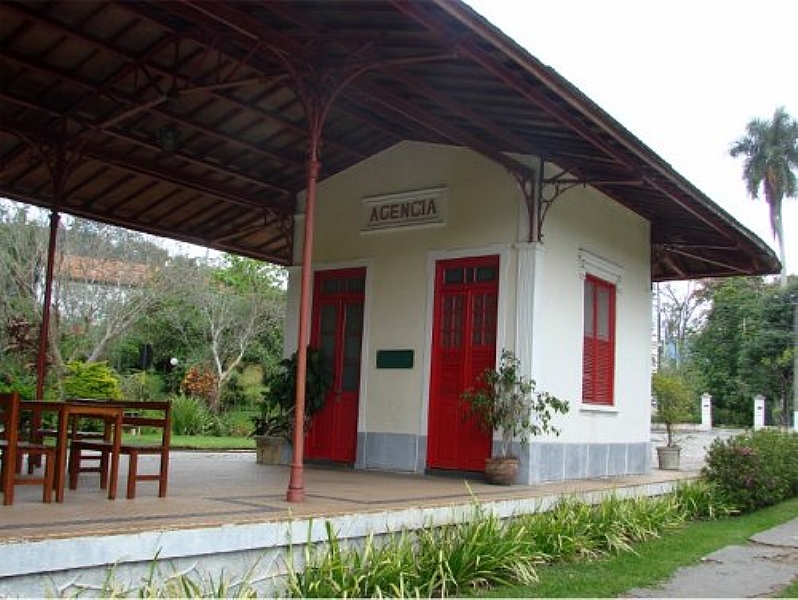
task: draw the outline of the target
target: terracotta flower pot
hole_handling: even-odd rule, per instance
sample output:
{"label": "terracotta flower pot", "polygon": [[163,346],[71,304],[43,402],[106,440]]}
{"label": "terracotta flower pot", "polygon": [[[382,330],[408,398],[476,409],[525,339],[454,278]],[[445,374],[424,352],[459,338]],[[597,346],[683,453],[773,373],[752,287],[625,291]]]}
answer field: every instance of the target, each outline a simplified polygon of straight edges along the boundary
{"label": "terracotta flower pot", "polygon": [[488,483],[500,485],[511,485],[515,483],[519,468],[519,459],[512,457],[496,457],[486,459],[485,464],[485,476]]}

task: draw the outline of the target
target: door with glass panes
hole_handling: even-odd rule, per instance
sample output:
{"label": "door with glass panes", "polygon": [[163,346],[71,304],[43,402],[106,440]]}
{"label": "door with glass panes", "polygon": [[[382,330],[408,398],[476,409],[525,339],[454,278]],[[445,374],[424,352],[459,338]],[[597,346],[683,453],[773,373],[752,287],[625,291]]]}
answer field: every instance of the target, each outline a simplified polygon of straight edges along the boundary
{"label": "door with glass panes", "polygon": [[468,413],[468,407],[461,399],[462,391],[473,385],[484,369],[495,367],[499,262],[498,255],[439,261],[436,266],[433,335],[432,340],[428,437],[428,468],[435,469],[474,471],[484,471],[484,460],[491,454],[492,434],[482,430]]}
{"label": "door with glass panes", "polygon": [[357,432],[365,286],[366,269],[358,268],[317,272],[315,276],[311,346],[320,350],[333,376],[333,384],[327,395],[324,406],[314,417],[306,434],[305,449],[305,458],[354,464],[356,456]]}

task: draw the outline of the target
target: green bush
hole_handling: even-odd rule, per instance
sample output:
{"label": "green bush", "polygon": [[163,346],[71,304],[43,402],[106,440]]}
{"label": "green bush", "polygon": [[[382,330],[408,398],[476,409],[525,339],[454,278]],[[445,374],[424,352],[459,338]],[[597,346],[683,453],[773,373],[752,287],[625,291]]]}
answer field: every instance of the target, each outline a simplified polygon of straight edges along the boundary
{"label": "green bush", "polygon": [[667,446],[674,446],[674,429],[675,425],[689,421],[691,417],[691,409],[693,393],[686,381],[679,373],[662,371],[652,375],[652,391],[656,400],[656,421],[665,425],[667,434]]}
{"label": "green bush", "polygon": [[222,424],[223,434],[228,436],[237,437],[248,437],[253,433],[254,427],[251,413],[240,411],[229,411],[224,413],[221,420]]}
{"label": "green bush", "polygon": [[165,384],[163,379],[160,375],[146,371],[140,371],[124,376],[121,381],[121,383],[124,399],[129,400],[141,401],[148,400],[156,400],[164,397]]}
{"label": "green bush", "polygon": [[464,522],[389,535],[377,540],[369,538],[362,544],[341,542],[328,522],[326,544],[306,546],[302,557],[294,557],[292,561],[304,567],[302,571],[292,569],[287,580],[287,595],[294,597],[437,597],[469,595],[486,589],[510,585],[527,585],[537,580],[537,565],[596,558],[622,552],[634,552],[634,544],[660,536],[664,531],[680,526],[691,517],[712,518],[729,515],[728,506],[713,487],[703,482],[690,482],[679,485],[675,492],[661,497],[643,497],[624,499],[611,495],[594,505],[572,497],[561,498],[550,510],[502,519],[475,505],[474,512]]}
{"label": "green bush", "polygon": [[203,401],[192,396],[176,395],[171,399],[172,411],[172,433],[179,435],[211,435],[218,433],[219,427],[215,416]]}
{"label": "green bush", "polygon": [[36,382],[35,376],[28,374],[17,374],[13,373],[9,370],[0,374],[0,393],[7,393],[15,391],[19,393],[21,398],[27,400],[31,400],[35,399]]}
{"label": "green bush", "polygon": [[679,483],[673,491],[673,498],[685,521],[693,521],[712,520],[732,516],[737,512],[735,508],[720,491],[717,486],[704,479],[699,479],[691,481]]}
{"label": "green bush", "polygon": [[729,502],[742,512],[752,511],[798,495],[798,435],[769,430],[761,430],[739,435],[726,440],[716,439],[709,448],[703,473],[710,484],[714,485]]}
{"label": "green bush", "polygon": [[105,362],[95,362],[89,363],[78,361],[73,361],[66,364],[67,374],[63,381],[63,392],[66,398],[117,399],[123,399],[122,389],[118,374]]}
{"label": "green bush", "polygon": [[244,389],[240,372],[234,370],[220,390],[220,397],[221,405],[228,408],[239,407],[246,403],[246,397],[244,393]]}

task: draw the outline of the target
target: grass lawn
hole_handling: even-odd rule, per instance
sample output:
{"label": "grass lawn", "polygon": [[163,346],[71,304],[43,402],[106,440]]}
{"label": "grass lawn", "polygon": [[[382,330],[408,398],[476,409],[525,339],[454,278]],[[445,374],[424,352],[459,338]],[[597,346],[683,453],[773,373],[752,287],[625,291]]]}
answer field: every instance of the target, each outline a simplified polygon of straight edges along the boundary
{"label": "grass lawn", "polygon": [[[170,446],[172,450],[179,450],[184,449],[189,450],[255,450],[255,442],[253,438],[237,437],[221,437],[213,436],[177,435],[173,434],[171,437],[171,442]],[[158,444],[160,441],[160,436],[153,434],[145,434],[137,435],[125,434],[124,438],[126,442],[132,442],[139,441],[143,443],[149,443]]]}
{"label": "grass lawn", "polygon": [[777,597],[788,598],[798,598],[798,580],[780,592]]}
{"label": "grass lawn", "polygon": [[[616,597],[633,588],[651,586],[668,579],[679,567],[694,564],[702,557],[725,546],[742,544],[753,534],[770,528],[792,519],[798,514],[798,499],[793,499],[748,515],[707,522],[694,523],[666,534],[661,538],[635,546],[636,553],[624,553],[593,561],[582,561],[566,564],[543,566],[538,569],[539,583],[533,586],[522,586],[499,589],[485,595],[503,597]],[[794,597],[798,589],[798,584],[794,584],[783,593],[783,597]]]}

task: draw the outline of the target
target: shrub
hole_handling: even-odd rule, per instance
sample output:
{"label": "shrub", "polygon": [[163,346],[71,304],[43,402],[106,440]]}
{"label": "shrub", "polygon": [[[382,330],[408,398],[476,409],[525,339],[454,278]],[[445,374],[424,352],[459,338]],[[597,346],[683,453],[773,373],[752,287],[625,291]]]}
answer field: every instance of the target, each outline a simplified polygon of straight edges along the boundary
{"label": "shrub", "polygon": [[715,484],[709,483],[705,478],[692,481],[679,483],[673,491],[674,501],[685,521],[713,520],[730,516],[737,512],[733,506]]}
{"label": "shrub", "polygon": [[693,514],[722,516],[727,513],[714,488],[703,482],[681,484],[674,493],[662,496],[623,499],[613,494],[594,505],[572,497],[563,497],[548,511],[510,517],[504,521],[477,505],[464,522],[385,536],[379,540],[368,538],[362,544],[341,542],[328,522],[326,544],[306,546],[302,558],[291,560],[305,567],[300,573],[292,568],[287,581],[287,595],[294,597],[437,597],[469,595],[492,587],[535,583],[537,565],[601,557],[609,553],[634,552],[634,544],[657,537],[670,528],[678,527]]}
{"label": "shrub", "polygon": [[172,433],[179,435],[210,435],[218,429],[216,418],[203,401],[192,396],[178,395],[172,398]]}
{"label": "shrub", "polygon": [[163,378],[157,374],[145,371],[141,371],[124,376],[121,381],[121,385],[124,398],[130,400],[155,400],[163,397],[165,387]]}
{"label": "shrub", "polygon": [[25,373],[18,375],[7,370],[0,374],[0,393],[6,393],[15,391],[19,393],[21,397],[26,400],[32,400],[35,398],[36,380],[35,376]]}
{"label": "shrub", "polygon": [[105,362],[94,362],[90,363],[74,361],[66,364],[67,374],[63,382],[63,390],[66,397],[71,398],[119,399],[123,397],[119,378],[116,372]]}
{"label": "shrub", "polygon": [[200,365],[194,365],[187,370],[184,378],[181,384],[181,390],[185,395],[200,398],[209,401],[216,395],[217,377],[208,369]]}
{"label": "shrub", "polygon": [[688,421],[691,417],[692,391],[682,376],[676,373],[659,372],[652,375],[652,390],[656,400],[656,420],[665,425],[667,434],[667,446],[674,446],[674,428],[676,424]]}
{"label": "shrub", "polygon": [[220,390],[220,401],[223,406],[228,407],[237,407],[243,405],[246,401],[241,375],[239,371],[233,371]]}
{"label": "shrub", "polygon": [[765,430],[742,434],[725,440],[715,440],[708,450],[703,474],[731,504],[741,511],[746,512],[771,505],[798,494],[798,435]]}
{"label": "shrub", "polygon": [[248,437],[253,433],[254,427],[252,417],[248,413],[240,411],[227,411],[222,417],[222,425],[224,434],[229,436],[240,437]]}

